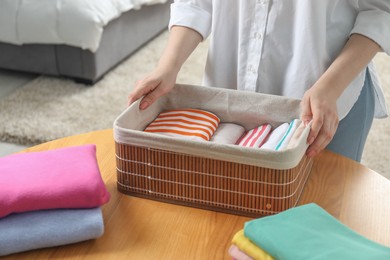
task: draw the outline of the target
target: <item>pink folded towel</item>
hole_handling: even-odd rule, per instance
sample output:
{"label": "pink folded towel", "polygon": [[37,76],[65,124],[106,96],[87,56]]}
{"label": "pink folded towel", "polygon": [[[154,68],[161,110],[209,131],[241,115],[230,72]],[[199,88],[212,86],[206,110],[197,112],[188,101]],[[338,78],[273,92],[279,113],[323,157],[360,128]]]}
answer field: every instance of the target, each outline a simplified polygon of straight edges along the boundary
{"label": "pink folded towel", "polygon": [[209,141],[222,144],[236,144],[236,143],[241,137],[244,134],[245,130],[242,126],[237,124],[231,123],[220,123],[217,129],[214,134]]}
{"label": "pink folded towel", "polygon": [[240,141],[238,145],[246,147],[254,147],[258,148],[259,147],[263,144],[271,130],[271,125],[269,124],[264,124],[247,132],[244,136]]}
{"label": "pink folded towel", "polygon": [[17,213],[35,210],[61,208],[91,208],[100,206],[109,201],[110,195],[105,186],[101,177],[96,158],[96,149],[95,145],[86,145],[39,152],[22,153],[0,158],[0,218],[13,213]]}
{"label": "pink folded towel", "polygon": [[229,249],[228,251],[230,256],[237,260],[254,260],[244,252],[240,250],[237,246],[233,244]]}

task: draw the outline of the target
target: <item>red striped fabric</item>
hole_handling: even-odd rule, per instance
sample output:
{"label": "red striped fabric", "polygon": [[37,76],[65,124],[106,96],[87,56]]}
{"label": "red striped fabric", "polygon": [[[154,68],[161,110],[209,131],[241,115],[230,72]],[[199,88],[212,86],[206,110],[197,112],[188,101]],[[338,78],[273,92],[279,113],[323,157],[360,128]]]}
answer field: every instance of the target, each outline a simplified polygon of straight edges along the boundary
{"label": "red striped fabric", "polygon": [[271,125],[269,124],[265,124],[250,130],[250,131],[247,132],[241,140],[238,145],[248,147],[260,147],[265,141],[268,135],[271,131]]}
{"label": "red striped fabric", "polygon": [[177,109],[173,110],[169,110],[161,112],[156,119],[147,126],[144,131],[166,135],[174,137],[180,137],[195,140],[204,140],[208,141],[214,133],[219,125],[220,119],[214,114],[210,112],[198,109]]}

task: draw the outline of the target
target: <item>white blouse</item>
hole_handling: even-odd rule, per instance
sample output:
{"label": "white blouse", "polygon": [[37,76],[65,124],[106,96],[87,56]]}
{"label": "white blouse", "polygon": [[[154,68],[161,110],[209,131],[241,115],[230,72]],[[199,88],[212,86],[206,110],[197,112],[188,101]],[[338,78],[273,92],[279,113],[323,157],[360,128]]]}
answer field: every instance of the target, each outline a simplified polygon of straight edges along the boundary
{"label": "white blouse", "polygon": [[[210,34],[210,42],[204,78],[204,85],[286,96],[301,99],[307,89],[311,87],[330,65],[340,52],[351,34],[356,33],[364,35],[379,44],[386,53],[390,55],[390,0],[384,0],[223,0],[176,0],[171,7],[171,17],[169,27],[176,25],[185,26],[193,29],[200,33],[205,40]],[[362,71],[353,81],[343,93],[337,103],[340,120],[345,117],[359,97],[365,78],[365,71]],[[387,111],[384,97],[372,63],[368,66],[375,88],[375,117],[387,117]]]}

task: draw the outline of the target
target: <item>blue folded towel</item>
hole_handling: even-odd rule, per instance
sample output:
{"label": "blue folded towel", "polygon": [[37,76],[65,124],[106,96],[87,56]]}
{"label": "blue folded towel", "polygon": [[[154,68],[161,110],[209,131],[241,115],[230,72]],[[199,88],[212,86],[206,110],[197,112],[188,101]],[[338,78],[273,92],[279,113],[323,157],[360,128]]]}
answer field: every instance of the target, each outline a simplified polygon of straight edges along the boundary
{"label": "blue folded towel", "polygon": [[57,246],[79,242],[100,237],[104,231],[104,226],[101,208],[93,208],[91,209],[70,209],[48,210],[34,211],[23,213],[10,215],[0,219],[0,256],[41,248]]}

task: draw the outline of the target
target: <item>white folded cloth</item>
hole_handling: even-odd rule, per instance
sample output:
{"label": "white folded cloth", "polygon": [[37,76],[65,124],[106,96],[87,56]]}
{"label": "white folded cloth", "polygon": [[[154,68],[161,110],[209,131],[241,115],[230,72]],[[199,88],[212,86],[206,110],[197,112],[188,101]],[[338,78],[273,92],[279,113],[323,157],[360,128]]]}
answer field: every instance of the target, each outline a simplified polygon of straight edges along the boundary
{"label": "white folded cloth", "polygon": [[289,127],[289,124],[287,123],[283,123],[274,129],[269,135],[267,139],[264,143],[260,148],[261,149],[263,149],[276,150],[276,148],[281,140]]}
{"label": "white folded cloth", "polygon": [[288,129],[287,130],[284,135],[280,141],[277,145],[275,149],[276,150],[283,150],[287,148],[287,146],[291,139],[294,133],[301,121],[298,119],[293,119],[289,125]]}
{"label": "white folded cloth", "polygon": [[236,144],[237,142],[245,132],[245,128],[240,125],[232,123],[220,123],[217,129],[214,134],[209,141],[222,144]]}
{"label": "white folded cloth", "polygon": [[290,149],[293,148],[299,144],[299,142],[298,142],[303,132],[306,127],[305,123],[301,121],[299,125],[295,131],[288,144],[286,149]]}

